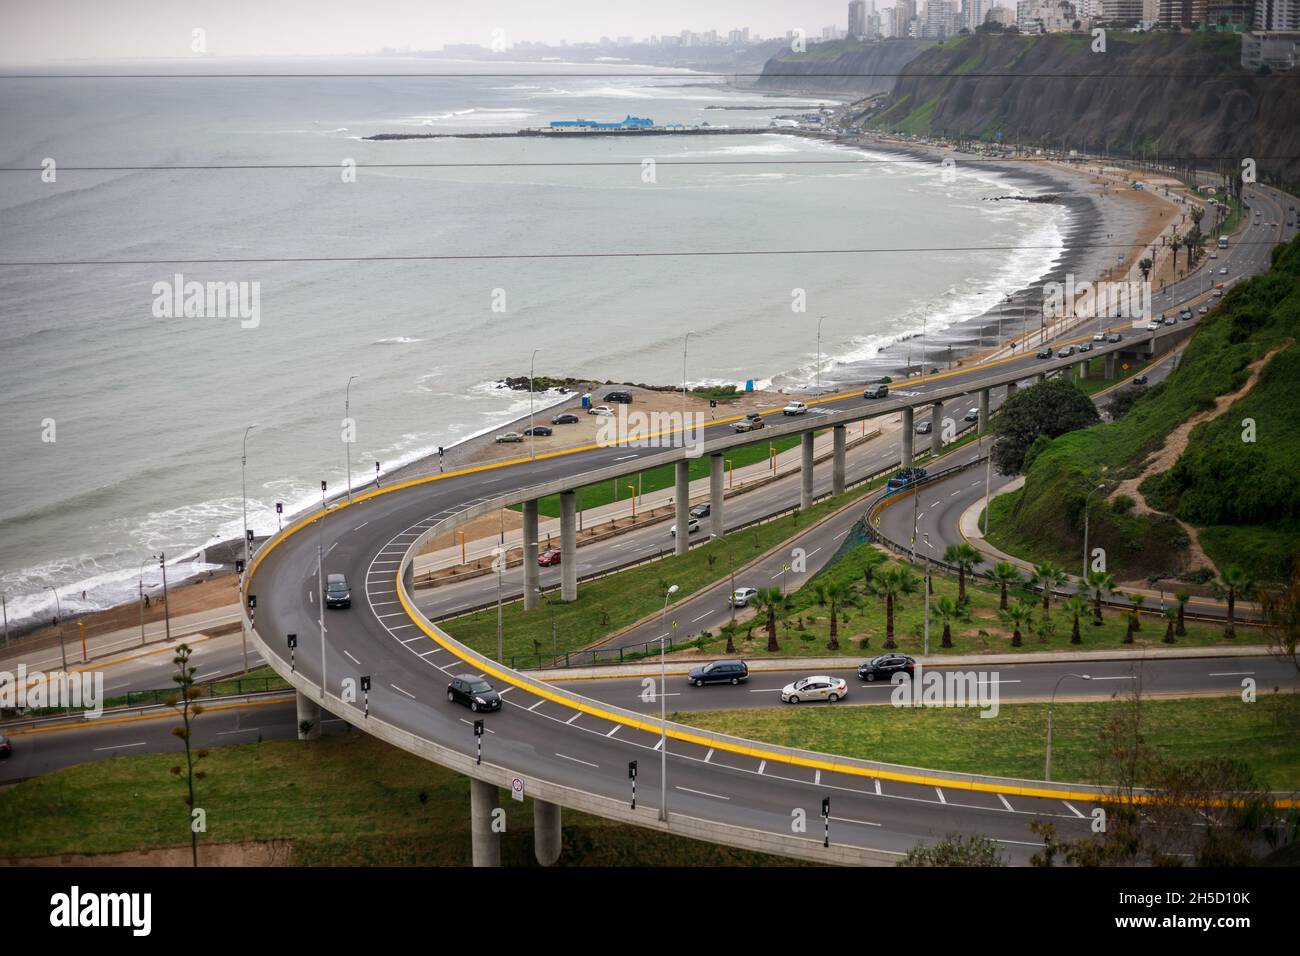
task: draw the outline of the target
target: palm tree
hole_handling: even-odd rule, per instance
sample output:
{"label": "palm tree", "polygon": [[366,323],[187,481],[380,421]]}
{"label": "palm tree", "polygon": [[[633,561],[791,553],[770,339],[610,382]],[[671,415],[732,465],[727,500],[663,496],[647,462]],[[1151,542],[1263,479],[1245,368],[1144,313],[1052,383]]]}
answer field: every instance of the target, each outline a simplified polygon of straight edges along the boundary
{"label": "palm tree", "polygon": [[991,569],[991,577],[1000,586],[1000,598],[999,609],[1004,611],[1007,607],[1009,586],[1020,583],[1022,579],[1017,567],[1008,561],[997,561]]}
{"label": "palm tree", "polygon": [[785,596],[777,586],[766,588],[760,588],[751,600],[760,612],[765,612],[766,618],[765,626],[768,637],[767,650],[771,653],[779,652],[780,648],[777,638],[777,612],[785,604]]}
{"label": "palm tree", "polygon": [[943,627],[942,638],[942,648],[949,648],[953,646],[951,636],[951,625],[955,622],[963,620],[967,617],[966,607],[959,602],[947,596],[938,599],[932,605],[930,611],[932,618]]}
{"label": "palm tree", "polygon": [[1147,257],[1140,260],[1138,264],[1143,276],[1144,281],[1148,280],[1153,266],[1153,262],[1151,258]]}
{"label": "palm tree", "polygon": [[865,586],[870,590],[872,586],[875,572],[878,566],[887,560],[886,555],[874,548],[867,550],[865,557],[865,562],[863,570]]}
{"label": "palm tree", "polygon": [[1100,571],[1093,571],[1088,574],[1086,585],[1094,590],[1094,614],[1093,625],[1099,625],[1103,624],[1102,611],[1102,591],[1113,592],[1116,583],[1113,575]]}
{"label": "palm tree", "polygon": [[1133,629],[1134,632],[1141,632],[1140,612],[1146,600],[1145,595],[1133,593],[1126,595],[1133,607],[1132,615]]}
{"label": "palm tree", "polygon": [[1171,644],[1175,643],[1175,638],[1174,634],[1176,622],[1180,617],[1180,611],[1171,608],[1167,608],[1162,612],[1166,620],[1166,630],[1163,642],[1167,644]]}
{"label": "palm tree", "polygon": [[896,603],[900,603],[902,597],[915,594],[919,585],[917,578],[905,567],[891,567],[877,575],[873,586],[876,592],[885,602],[886,616],[886,640],[883,646],[887,649],[893,649],[897,647],[894,637],[894,615]]}
{"label": "palm tree", "polygon": [[1190,599],[1190,593],[1184,590],[1175,591],[1174,597],[1177,602],[1177,621],[1175,631],[1176,636],[1185,636],[1186,634],[1184,619],[1185,608]]}
{"label": "palm tree", "polygon": [[1229,639],[1235,639],[1235,602],[1238,597],[1249,598],[1254,590],[1254,581],[1246,570],[1236,565],[1228,565],[1222,572],[1219,580],[1213,583],[1216,596],[1226,596],[1227,604],[1227,621],[1224,636]]}
{"label": "palm tree", "polygon": [[1072,595],[1066,602],[1065,606],[1072,619],[1071,644],[1082,644],[1080,630],[1080,621],[1082,617],[1086,616],[1088,609],[1087,597],[1085,592],[1080,591]]}
{"label": "palm tree", "polygon": [[1130,644],[1134,642],[1133,636],[1136,626],[1137,612],[1132,608],[1123,610],[1127,620],[1125,633],[1122,642],[1126,644]]}
{"label": "palm tree", "polygon": [[977,565],[983,563],[984,559],[981,553],[969,544],[963,543],[949,545],[945,550],[943,557],[944,562],[957,568],[959,572],[959,585],[958,600],[963,603],[967,601],[965,585],[966,575]]}
{"label": "palm tree", "polygon": [[1033,618],[1033,606],[1023,601],[1019,601],[1007,609],[999,611],[999,617],[1007,626],[1012,628],[1013,632],[1011,646],[1016,647],[1022,646],[1022,629],[1029,625]]}
{"label": "palm tree", "polygon": [[817,584],[814,589],[814,597],[818,605],[824,607],[829,603],[830,614],[828,650],[839,650],[838,635],[838,608],[844,597],[845,592],[842,584],[833,582],[826,584]]}
{"label": "palm tree", "polygon": [[1173,254],[1173,266],[1176,273],[1177,267],[1178,251],[1182,245],[1182,238],[1176,235],[1170,239],[1170,244]]}
{"label": "palm tree", "polygon": [[1042,607],[1043,619],[1047,619],[1050,613],[1050,605],[1053,589],[1059,586],[1069,579],[1066,572],[1053,562],[1048,561],[1035,566],[1029,582],[1035,586],[1042,588]]}

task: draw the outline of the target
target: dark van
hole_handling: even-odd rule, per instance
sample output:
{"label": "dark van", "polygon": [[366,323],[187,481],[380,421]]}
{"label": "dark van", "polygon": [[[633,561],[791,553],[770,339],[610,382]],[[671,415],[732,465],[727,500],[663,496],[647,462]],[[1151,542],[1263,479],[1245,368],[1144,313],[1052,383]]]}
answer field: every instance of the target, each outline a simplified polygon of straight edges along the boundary
{"label": "dark van", "polygon": [[623,390],[615,390],[608,393],[604,396],[604,401],[609,402],[625,404],[631,404],[634,400],[631,392]]}
{"label": "dark van", "polygon": [[882,399],[888,397],[888,386],[884,384],[878,384],[867,387],[863,394],[863,399]]}
{"label": "dark van", "polygon": [[747,681],[748,677],[748,668],[744,662],[737,660],[720,660],[692,669],[687,676],[691,684],[697,687],[712,683],[729,683],[734,685]]}

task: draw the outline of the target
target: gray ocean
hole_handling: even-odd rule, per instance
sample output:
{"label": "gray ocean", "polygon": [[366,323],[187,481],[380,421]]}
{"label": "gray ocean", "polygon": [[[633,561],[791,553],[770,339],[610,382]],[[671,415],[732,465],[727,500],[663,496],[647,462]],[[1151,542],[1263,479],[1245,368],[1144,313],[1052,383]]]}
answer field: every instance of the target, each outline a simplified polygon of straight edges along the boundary
{"label": "gray ocean", "polygon": [[[132,599],[142,561],[165,549],[176,578],[203,570],[193,557],[206,545],[241,534],[241,438],[250,422],[247,475],[251,525],[261,533],[276,529],[275,501],[294,512],[346,480],[341,426],[350,375],[355,481],[489,430],[527,410],[527,396],[495,387],[501,376],[525,374],[535,347],[538,373],[657,383],[680,381],[683,333],[691,329],[688,379],[797,388],[814,377],[817,320],[823,317],[824,379],[926,323],[932,331],[977,314],[1047,272],[1058,257],[1067,210],[1055,205],[982,201],[1020,190],[991,173],[944,182],[938,168],[772,133],[699,137],[360,141],[378,132],[502,132],[574,118],[753,127],[810,100],[731,90],[707,78],[623,65],[497,64],[381,58],[78,65],[66,71],[165,74],[157,78],[5,80],[0,88],[0,329],[0,580],[12,621],[51,611],[55,586],[68,613]],[[178,273],[187,281],[258,284],[259,318],[158,316],[156,285],[170,287]],[[799,251],[928,246],[1042,246],[1023,252],[795,254]],[[229,73],[440,73],[436,76],[178,78],[171,73],[198,70]],[[764,250],[784,254],[528,258],[553,253],[733,253]],[[75,166],[256,166],[299,168],[78,171]],[[54,183],[29,170],[47,160],[55,161]],[[343,161],[359,164],[355,182],[343,182]],[[654,182],[645,181],[643,160],[656,160]]]}

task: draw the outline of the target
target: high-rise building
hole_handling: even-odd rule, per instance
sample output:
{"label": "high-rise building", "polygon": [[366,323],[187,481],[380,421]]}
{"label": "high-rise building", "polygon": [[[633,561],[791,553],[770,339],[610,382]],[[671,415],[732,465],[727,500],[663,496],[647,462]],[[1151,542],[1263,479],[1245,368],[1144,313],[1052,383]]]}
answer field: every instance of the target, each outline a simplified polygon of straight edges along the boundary
{"label": "high-rise building", "polygon": [[[1100,19],[1105,22],[1118,23],[1134,23],[1153,20],[1158,18],[1158,13],[1151,9],[1144,9],[1144,0],[1101,0]],[[1160,0],[1147,0],[1147,4],[1155,4]]]}
{"label": "high-rise building", "polygon": [[852,0],[848,5],[848,23],[847,34],[849,38],[861,38],[867,35],[866,14],[867,16],[866,0]]}
{"label": "high-rise building", "polygon": [[1300,0],[1255,0],[1253,23],[1255,29],[1262,31],[1300,31]]}

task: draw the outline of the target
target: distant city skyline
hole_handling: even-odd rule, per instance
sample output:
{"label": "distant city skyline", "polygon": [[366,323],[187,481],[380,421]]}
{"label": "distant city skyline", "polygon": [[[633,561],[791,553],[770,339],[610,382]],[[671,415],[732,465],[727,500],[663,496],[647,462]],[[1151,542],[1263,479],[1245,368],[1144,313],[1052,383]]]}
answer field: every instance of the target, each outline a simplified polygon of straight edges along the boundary
{"label": "distant city skyline", "polygon": [[[495,39],[507,48],[522,42],[553,44],[598,42],[602,36],[617,40],[715,31],[723,41],[737,28],[765,38],[784,38],[790,30],[803,29],[809,39],[821,38],[828,24],[847,29],[849,0],[716,0],[703,4],[690,0],[658,0],[653,5],[610,4],[604,0],[564,0],[560,3],[538,4],[532,0],[500,0],[487,10],[475,5],[417,0],[378,0],[361,6],[350,0],[198,0],[139,0],[128,7],[95,0],[52,0],[36,5],[10,5],[0,17],[0,61],[29,63],[75,59],[190,58],[193,30],[202,30],[208,56],[294,56],[367,54],[386,49],[429,51],[452,45],[475,44],[490,48]],[[893,5],[877,2],[877,11]]]}

